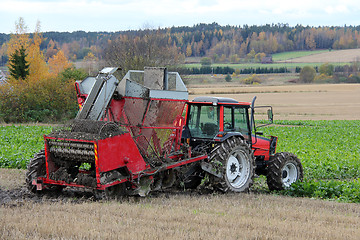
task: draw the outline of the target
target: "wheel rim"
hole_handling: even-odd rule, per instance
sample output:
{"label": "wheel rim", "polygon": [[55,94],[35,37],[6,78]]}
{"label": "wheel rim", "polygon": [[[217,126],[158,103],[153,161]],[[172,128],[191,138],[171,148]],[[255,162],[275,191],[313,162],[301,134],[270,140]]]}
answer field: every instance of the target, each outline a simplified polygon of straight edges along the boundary
{"label": "wheel rim", "polygon": [[298,179],[298,174],[296,166],[294,163],[288,163],[283,167],[282,172],[282,181],[285,187],[288,187]]}
{"label": "wheel rim", "polygon": [[247,181],[250,175],[250,166],[249,162],[247,158],[244,154],[240,152],[241,153],[236,153],[231,155],[228,160],[227,162],[226,169],[226,177],[230,185],[234,188],[241,188]]}

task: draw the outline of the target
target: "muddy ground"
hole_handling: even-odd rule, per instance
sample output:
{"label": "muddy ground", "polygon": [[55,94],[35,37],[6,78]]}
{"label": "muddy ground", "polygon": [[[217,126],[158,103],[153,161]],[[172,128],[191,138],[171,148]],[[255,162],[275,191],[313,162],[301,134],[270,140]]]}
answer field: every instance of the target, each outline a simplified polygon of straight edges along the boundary
{"label": "muddy ground", "polygon": [[84,191],[76,189],[69,188],[65,189],[61,192],[51,191],[47,191],[43,193],[39,194],[35,194],[28,191],[24,185],[23,187],[5,190],[0,188],[0,205],[17,205],[27,201],[38,202],[56,202],[60,201],[65,202],[75,202],[92,201],[101,200],[94,195],[91,191]]}
{"label": "muddy ground", "polygon": [[[28,190],[25,183],[25,174],[26,170],[12,169],[0,169],[0,206],[16,206],[21,205],[26,202],[40,203],[63,202],[73,203],[92,202],[110,200],[105,196],[104,191],[99,191],[97,192],[90,189],[85,189],[68,187],[60,191],[49,190],[45,190],[39,193],[33,193]],[[198,192],[194,190],[186,190],[186,191],[179,189],[173,188],[149,193],[152,198],[160,198],[179,195],[188,196],[207,194],[207,192]],[[137,196],[126,196],[119,200],[136,200],[142,198]]]}

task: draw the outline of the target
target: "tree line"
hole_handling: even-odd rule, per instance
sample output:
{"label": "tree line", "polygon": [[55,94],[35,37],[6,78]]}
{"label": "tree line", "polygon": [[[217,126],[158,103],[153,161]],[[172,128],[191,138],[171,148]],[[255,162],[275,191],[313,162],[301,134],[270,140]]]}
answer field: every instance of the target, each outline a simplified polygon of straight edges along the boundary
{"label": "tree line", "polygon": [[[207,56],[212,58],[212,62],[237,62],[244,58],[249,58],[249,55],[263,54],[268,55],[279,52],[290,51],[324,49],[347,49],[360,47],[360,26],[331,26],[315,27],[298,25],[294,26],[290,26],[287,24],[268,24],[259,26],[255,25],[251,26],[246,25],[240,26],[222,26],[216,23],[210,24],[198,24],[191,27],[173,27],[153,29],[143,29],[126,31],[110,32],[90,32],[78,31],[70,33],[68,32],[47,32],[43,33],[44,39],[39,47],[44,53],[45,58],[48,59],[55,55],[57,51],[62,50],[67,58],[71,60],[77,60],[82,59],[90,53],[97,59],[104,59],[106,54],[106,50],[113,42],[125,37],[130,39],[141,38],[150,34],[154,35],[161,39],[162,46],[174,48],[185,57],[202,57]],[[0,65],[4,65],[8,60],[6,52],[7,44],[11,36],[10,34],[0,34]]]}
{"label": "tree line", "polygon": [[[227,66],[223,67],[217,67],[203,66],[198,68],[196,67],[188,68],[178,67],[174,67],[170,68],[171,71],[175,71],[179,73],[180,74],[188,75],[197,74],[234,74],[232,73],[239,74],[261,74],[282,73],[288,73],[291,71],[284,67],[275,68],[271,67],[262,67],[252,68],[252,67],[241,69],[237,69],[230,67]],[[300,68],[299,73],[301,70]]]}

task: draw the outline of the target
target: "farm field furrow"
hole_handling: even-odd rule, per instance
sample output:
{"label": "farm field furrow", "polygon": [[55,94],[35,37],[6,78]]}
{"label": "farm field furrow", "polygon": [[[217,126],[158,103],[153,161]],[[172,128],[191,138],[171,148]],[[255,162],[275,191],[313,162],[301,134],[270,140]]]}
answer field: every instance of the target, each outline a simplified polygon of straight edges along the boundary
{"label": "farm field furrow", "polygon": [[270,105],[274,107],[275,119],[292,120],[360,120],[360,84],[314,84],[312,85],[297,85],[267,86],[237,87],[233,85],[228,87],[224,87],[218,86],[216,89],[212,84],[211,88],[197,86],[189,89],[191,93],[190,98],[193,99],[199,96],[207,95],[233,98],[239,101],[251,102],[253,97],[257,96],[256,105]]}
{"label": "farm field furrow", "polygon": [[120,202],[112,201],[108,202],[102,201],[95,202],[72,199],[54,202],[55,199],[48,199],[41,203],[27,202],[10,206],[0,207],[0,239],[6,239],[222,239],[322,239],[339,239],[358,239],[360,232],[358,225],[360,218],[360,208],[359,204],[337,203],[328,201],[261,194],[223,194],[215,195],[177,194],[169,195],[164,193],[148,198],[137,199],[131,198]]}

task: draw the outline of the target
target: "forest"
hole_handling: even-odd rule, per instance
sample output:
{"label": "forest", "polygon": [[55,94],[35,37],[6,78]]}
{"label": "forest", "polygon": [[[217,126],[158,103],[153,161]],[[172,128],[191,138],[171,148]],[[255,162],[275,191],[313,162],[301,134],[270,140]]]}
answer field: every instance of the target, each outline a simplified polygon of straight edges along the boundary
{"label": "forest", "polygon": [[[292,27],[287,24],[268,24],[259,26],[255,25],[251,26],[246,25],[240,26],[222,26],[214,22],[210,24],[198,24],[191,27],[185,26],[179,27],[144,29],[114,32],[87,32],[81,31],[71,32],[42,32],[44,39],[39,47],[44,53],[45,60],[48,60],[56,54],[58,50],[62,50],[67,58],[73,61],[84,59],[90,53],[98,60],[104,59],[106,50],[108,45],[120,38],[126,37],[132,39],[137,38],[142,38],[150,34],[162,39],[161,44],[177,49],[178,53],[186,57],[202,57],[206,56],[211,58],[213,63],[219,62],[229,62],[236,63],[243,60],[256,61],[261,56],[288,51],[310,50],[321,49],[348,49],[360,47],[360,26],[321,26],[317,27],[297,25]],[[0,66],[5,66],[8,60],[7,49],[7,44],[11,37],[11,34],[0,34]],[[32,34],[28,35],[32,38]]]}

